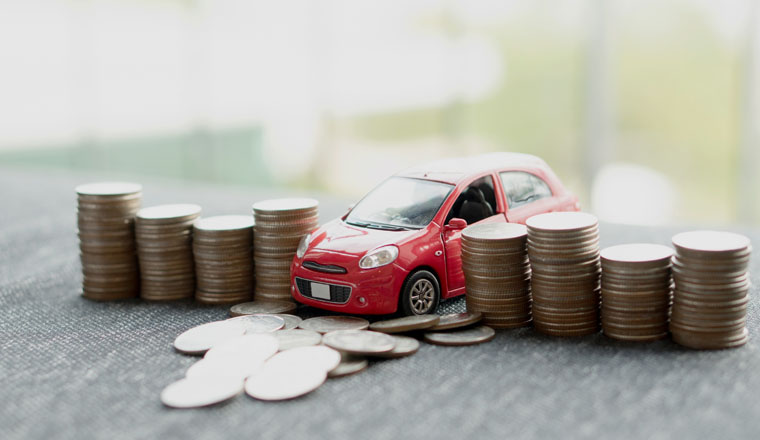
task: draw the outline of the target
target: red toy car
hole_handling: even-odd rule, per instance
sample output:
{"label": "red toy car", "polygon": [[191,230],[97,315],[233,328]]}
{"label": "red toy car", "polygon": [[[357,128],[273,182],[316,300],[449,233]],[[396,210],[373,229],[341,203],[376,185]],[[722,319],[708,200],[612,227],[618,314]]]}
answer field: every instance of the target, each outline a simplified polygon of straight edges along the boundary
{"label": "red toy car", "polygon": [[460,239],[462,229],[473,223],[510,222],[524,223],[529,216],[552,211],[578,211],[578,198],[567,191],[546,163],[535,156],[512,153],[496,153],[472,157],[439,161],[404,171],[387,179],[356,204],[347,214],[320,227],[301,241],[291,267],[292,297],[299,302],[322,309],[357,314],[390,314],[398,310],[406,315],[433,313],[440,300],[464,294],[465,282],[461,266]]}

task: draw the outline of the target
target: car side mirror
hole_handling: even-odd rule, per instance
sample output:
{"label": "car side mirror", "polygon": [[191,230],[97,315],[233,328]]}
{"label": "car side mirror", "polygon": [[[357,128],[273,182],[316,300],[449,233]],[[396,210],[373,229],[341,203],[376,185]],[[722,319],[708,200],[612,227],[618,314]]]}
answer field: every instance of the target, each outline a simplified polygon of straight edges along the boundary
{"label": "car side mirror", "polygon": [[467,221],[463,219],[459,218],[452,218],[446,226],[447,229],[452,230],[461,230],[467,227]]}

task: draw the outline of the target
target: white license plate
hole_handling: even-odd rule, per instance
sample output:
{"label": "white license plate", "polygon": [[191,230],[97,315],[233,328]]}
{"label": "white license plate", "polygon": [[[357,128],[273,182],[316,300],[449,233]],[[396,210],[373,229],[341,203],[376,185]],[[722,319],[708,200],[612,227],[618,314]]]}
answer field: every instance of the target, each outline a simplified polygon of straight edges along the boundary
{"label": "white license plate", "polygon": [[311,285],[311,289],[312,297],[326,300],[330,300],[330,285],[312,282]]}

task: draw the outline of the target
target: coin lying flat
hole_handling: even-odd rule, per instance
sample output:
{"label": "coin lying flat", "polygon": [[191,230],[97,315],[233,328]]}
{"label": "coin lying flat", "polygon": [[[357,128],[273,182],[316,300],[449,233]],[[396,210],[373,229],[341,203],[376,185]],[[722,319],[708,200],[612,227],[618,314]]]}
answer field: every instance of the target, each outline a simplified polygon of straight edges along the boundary
{"label": "coin lying flat", "polygon": [[395,346],[395,340],[389,335],[379,332],[359,330],[340,330],[327,333],[323,338],[323,343],[328,346],[345,353],[360,355],[367,355],[391,352]]}
{"label": "coin lying flat", "polygon": [[253,334],[233,338],[217,344],[207,351],[203,358],[207,359],[237,357],[254,362],[258,360],[262,362],[274,355],[279,350],[279,343],[277,338],[271,334]]}
{"label": "coin lying flat", "polygon": [[80,185],[75,188],[76,193],[80,195],[109,196],[118,196],[134,194],[142,191],[142,186],[139,184],[127,182],[99,182]]}
{"label": "coin lying flat", "polygon": [[331,348],[319,345],[321,346],[311,346],[294,348],[279,352],[267,361],[267,366],[276,365],[286,369],[289,365],[304,366],[316,366],[324,370],[325,373],[335,368],[341,362],[341,354],[337,351]]}
{"label": "coin lying flat", "polygon": [[285,198],[283,199],[277,199],[267,200],[255,203],[252,208],[253,208],[254,212],[260,212],[264,213],[275,212],[292,211],[312,209],[318,207],[318,200],[307,198]]}
{"label": "coin lying flat", "polygon": [[328,372],[328,377],[333,378],[344,377],[350,375],[356,374],[365,370],[368,368],[368,363],[367,359],[362,357],[343,353],[341,361],[338,366]]}
{"label": "coin lying flat", "polygon": [[299,324],[303,321],[300,317],[290,314],[274,314],[274,316],[277,316],[283,319],[285,323],[283,330],[288,330],[297,328]]}
{"label": "coin lying flat", "polygon": [[290,313],[296,310],[297,306],[295,303],[284,301],[253,301],[234,305],[230,309],[230,315],[234,317],[245,315],[258,314],[262,313],[267,314]]}
{"label": "coin lying flat", "polygon": [[299,324],[299,328],[315,331],[324,334],[332,331],[345,330],[363,330],[369,328],[369,322],[362,318],[346,316],[324,316],[306,319]]}
{"label": "coin lying flat", "polygon": [[299,347],[314,346],[320,344],[323,336],[319,333],[311,330],[297,329],[289,329],[275,332],[273,335],[279,342],[279,349],[283,351]]}
{"label": "coin lying flat", "polygon": [[327,371],[319,367],[293,364],[284,367],[280,365],[273,366],[267,363],[255,374],[248,379],[245,384],[245,390],[248,395],[258,400],[273,401],[288,400],[302,396],[315,390],[324,383],[327,377]]}
{"label": "coin lying flat", "polygon": [[229,323],[242,326],[247,334],[266,333],[282,329],[285,325],[284,319],[270,314],[255,314],[251,315],[245,315],[231,318],[227,320]]}
{"label": "coin lying flat", "polygon": [[395,344],[392,351],[383,353],[376,353],[371,356],[386,358],[398,358],[413,355],[419,350],[420,344],[418,340],[414,338],[406,336],[402,336],[392,335]]}
{"label": "coin lying flat", "polygon": [[463,313],[448,314],[440,316],[439,323],[427,330],[432,331],[439,331],[465,327],[479,322],[483,316],[481,312],[465,312]]}
{"label": "coin lying flat", "polygon": [[205,217],[198,220],[195,224],[196,229],[208,231],[227,231],[251,228],[255,225],[252,216],[234,215],[225,215],[223,216]]}
{"label": "coin lying flat", "polygon": [[424,334],[424,340],[429,343],[438,345],[457,346],[461,346],[478,344],[490,341],[495,337],[495,332],[492,328],[485,326],[479,326],[477,327],[446,332],[428,332]]}
{"label": "coin lying flat", "polygon": [[438,315],[414,315],[394,319],[374,322],[369,326],[370,330],[386,333],[399,333],[425,329],[435,326],[439,322],[440,318]]}
{"label": "coin lying flat", "polygon": [[252,360],[237,356],[232,355],[230,356],[216,356],[212,358],[203,358],[188,368],[186,373],[186,377],[191,379],[196,378],[225,378],[236,379],[242,381],[260,369],[264,365],[264,360]]}
{"label": "coin lying flat", "polygon": [[243,391],[243,381],[238,379],[230,378],[214,378],[204,377],[202,378],[185,378],[171,384],[164,389],[161,394],[161,400],[164,405],[175,408],[194,408],[207,406],[222,402],[234,397]]}
{"label": "coin lying flat", "polygon": [[245,333],[245,327],[232,324],[226,321],[218,321],[200,325],[183,332],[174,340],[174,346],[177,351],[187,354],[203,354],[215,345],[230,339],[241,336]]}

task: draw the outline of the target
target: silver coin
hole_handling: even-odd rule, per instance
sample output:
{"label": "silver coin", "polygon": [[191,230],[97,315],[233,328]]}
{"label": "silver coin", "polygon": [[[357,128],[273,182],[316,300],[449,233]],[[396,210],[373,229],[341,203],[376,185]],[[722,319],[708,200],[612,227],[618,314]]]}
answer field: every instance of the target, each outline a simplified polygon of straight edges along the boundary
{"label": "silver coin", "polygon": [[424,340],[429,343],[438,345],[459,346],[478,344],[492,340],[495,336],[495,332],[492,328],[485,326],[479,326],[477,327],[445,332],[428,332],[424,334]]}
{"label": "silver coin", "polygon": [[255,374],[248,378],[245,384],[245,390],[248,395],[258,400],[271,401],[287,400],[302,396],[315,390],[325,382],[328,372],[321,367],[313,365],[285,364],[281,362],[272,364],[270,360]]}
{"label": "silver coin", "polygon": [[289,314],[272,314],[285,320],[285,325],[282,330],[288,330],[297,328],[303,320],[299,317],[295,315]]}
{"label": "silver coin", "polygon": [[191,328],[178,336],[174,342],[174,348],[178,351],[187,354],[203,354],[215,345],[230,339],[241,336],[245,333],[245,327],[238,325],[231,325],[226,321],[216,321]]}
{"label": "silver coin", "polygon": [[414,354],[419,350],[420,344],[418,340],[414,338],[406,336],[398,336],[394,335],[393,337],[395,344],[394,348],[391,352],[375,354],[373,356],[385,358],[398,358],[408,356]]}
{"label": "silver coin", "polygon": [[234,324],[242,326],[245,330],[245,334],[269,333],[281,329],[285,326],[285,322],[283,318],[269,314],[254,314],[252,315],[248,315],[230,318],[227,321]]}
{"label": "silver coin", "polygon": [[254,223],[252,216],[234,215],[225,215],[221,216],[205,217],[198,220],[194,225],[196,229],[207,231],[224,231],[245,229],[253,227]]}
{"label": "silver coin", "polygon": [[164,389],[161,394],[161,400],[164,405],[175,408],[191,408],[207,406],[222,402],[236,396],[243,390],[244,382],[238,379],[224,378],[213,378],[205,377],[191,379],[185,378],[171,384]]}
{"label": "silver coin", "polygon": [[279,352],[267,361],[266,366],[277,365],[287,369],[289,365],[312,366],[317,366],[327,372],[335,368],[341,362],[341,354],[337,351],[331,348],[321,345],[317,346],[299,347]]}
{"label": "silver coin", "polygon": [[367,369],[368,365],[367,359],[362,357],[343,353],[340,364],[328,372],[328,378],[337,378],[355,374]]}
{"label": "silver coin", "polygon": [[200,360],[188,368],[186,373],[186,377],[191,379],[196,378],[225,378],[236,379],[242,381],[260,369],[263,365],[264,361],[260,359],[247,359],[243,357],[231,355],[233,356],[216,356],[212,358],[205,358]]}
{"label": "silver coin", "polygon": [[255,334],[251,335],[246,335],[231,339],[216,345],[205,353],[204,358],[208,359],[236,357],[254,362],[257,360],[263,362],[275,354],[279,348],[279,343],[277,338],[271,334]]}
{"label": "silver coin", "polygon": [[300,329],[312,330],[323,334],[331,331],[348,330],[363,330],[369,328],[369,322],[362,318],[346,316],[324,316],[306,319],[299,324]]}
{"label": "silver coin", "polygon": [[150,220],[167,219],[182,218],[195,215],[199,215],[201,212],[201,208],[199,205],[191,204],[172,204],[168,205],[162,205],[143,208],[137,213],[137,218]]}
{"label": "silver coin", "polygon": [[432,327],[439,323],[440,317],[437,315],[413,315],[387,320],[374,322],[369,326],[370,330],[386,333],[400,333],[425,329]]}
{"label": "silver coin", "polygon": [[134,194],[142,191],[142,186],[139,184],[127,182],[98,182],[96,183],[92,183],[80,185],[75,188],[76,193],[80,195],[101,196],[117,196]]}
{"label": "silver coin", "polygon": [[395,339],[389,335],[379,332],[359,330],[340,330],[327,333],[323,338],[323,343],[328,346],[345,353],[362,355],[366,355],[391,352],[395,346]]}
{"label": "silver coin", "polygon": [[282,351],[300,347],[313,346],[320,344],[323,336],[319,333],[311,330],[297,329],[289,329],[287,330],[281,330],[273,333],[273,336],[279,341],[279,349]]}
{"label": "silver coin", "polygon": [[287,313],[295,311],[297,307],[296,304],[288,301],[262,300],[258,300],[249,302],[237,304],[230,308],[230,315],[234,317],[238,316],[263,313],[268,314]]}

